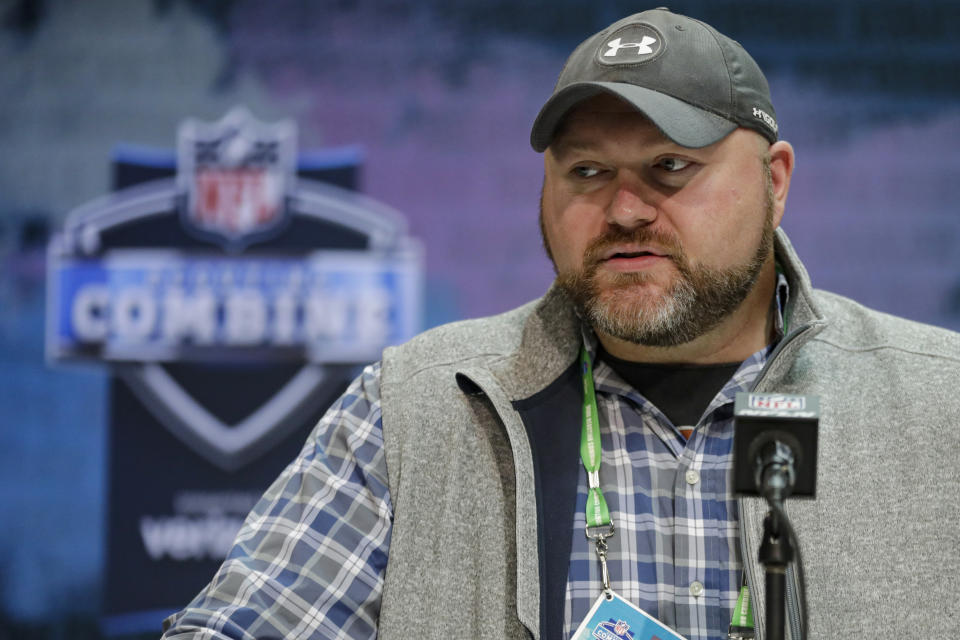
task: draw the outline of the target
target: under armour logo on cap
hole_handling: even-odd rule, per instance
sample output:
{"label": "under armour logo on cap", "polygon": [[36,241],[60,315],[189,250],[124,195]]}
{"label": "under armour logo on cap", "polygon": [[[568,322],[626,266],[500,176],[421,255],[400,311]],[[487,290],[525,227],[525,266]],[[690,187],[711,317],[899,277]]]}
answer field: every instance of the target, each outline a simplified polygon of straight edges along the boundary
{"label": "under armour logo on cap", "polygon": [[663,49],[663,40],[659,33],[649,25],[643,24],[631,24],[617,31],[604,41],[599,49],[597,58],[599,62],[610,65],[617,64],[634,64],[651,60],[659,55]]}
{"label": "under armour logo on cap", "polygon": [[610,48],[602,55],[606,57],[616,56],[621,49],[625,49],[633,47],[637,47],[637,53],[643,54],[646,53],[653,53],[653,49],[649,45],[653,44],[657,42],[655,38],[645,35],[639,43],[633,43],[629,42],[625,43],[621,42],[622,38],[617,38],[608,42],[607,45]]}

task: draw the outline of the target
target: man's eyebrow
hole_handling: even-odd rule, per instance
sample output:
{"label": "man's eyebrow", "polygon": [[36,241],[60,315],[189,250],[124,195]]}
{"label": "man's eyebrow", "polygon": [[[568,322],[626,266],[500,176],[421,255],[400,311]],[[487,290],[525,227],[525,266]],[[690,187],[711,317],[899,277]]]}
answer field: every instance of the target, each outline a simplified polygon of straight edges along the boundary
{"label": "man's eyebrow", "polygon": [[568,136],[557,136],[551,145],[551,150],[556,157],[564,156],[577,151],[589,151],[597,149],[598,144],[585,139],[577,138],[572,138]]}

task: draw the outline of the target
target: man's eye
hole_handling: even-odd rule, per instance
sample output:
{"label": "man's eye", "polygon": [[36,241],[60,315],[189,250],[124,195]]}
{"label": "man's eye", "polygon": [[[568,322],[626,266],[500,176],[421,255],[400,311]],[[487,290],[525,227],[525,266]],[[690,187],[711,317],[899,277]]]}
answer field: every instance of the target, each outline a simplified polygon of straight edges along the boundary
{"label": "man's eye", "polygon": [[675,172],[680,171],[691,165],[691,161],[673,157],[667,157],[660,160],[657,164],[658,167],[668,172]]}
{"label": "man's eye", "polygon": [[587,166],[578,166],[573,168],[572,172],[576,177],[581,178],[591,178],[596,176],[600,174],[601,170],[595,167]]}

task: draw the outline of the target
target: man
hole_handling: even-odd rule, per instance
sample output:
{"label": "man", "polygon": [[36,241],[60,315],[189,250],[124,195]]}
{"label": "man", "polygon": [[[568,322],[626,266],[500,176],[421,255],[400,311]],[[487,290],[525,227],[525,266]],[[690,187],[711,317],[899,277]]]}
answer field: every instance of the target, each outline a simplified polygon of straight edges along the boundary
{"label": "man", "polygon": [[768,609],[757,555],[765,507],[759,500],[735,498],[730,485],[734,395],[747,390],[816,395],[821,399],[817,499],[787,505],[805,556],[807,600],[801,601],[798,575],[791,566],[787,581],[788,638],[947,637],[960,629],[951,583],[960,570],[960,468],[958,450],[960,343],[956,334],[878,314],[840,297],[810,289],[809,278],[780,227],[795,160],[792,146],[780,140],[765,78],[741,46],[700,22],[658,8],[625,18],[585,41],[573,52],[532,130],[531,145],[545,156],[541,227],[558,280],[542,299],[501,316],[440,327],[385,353],[382,362],[368,367],[318,425],[302,452],[251,513],[221,571],[187,609],[166,621],[166,637],[469,638],[569,638],[610,591],[688,639],[726,638],[745,585],[757,637],[762,637]]}

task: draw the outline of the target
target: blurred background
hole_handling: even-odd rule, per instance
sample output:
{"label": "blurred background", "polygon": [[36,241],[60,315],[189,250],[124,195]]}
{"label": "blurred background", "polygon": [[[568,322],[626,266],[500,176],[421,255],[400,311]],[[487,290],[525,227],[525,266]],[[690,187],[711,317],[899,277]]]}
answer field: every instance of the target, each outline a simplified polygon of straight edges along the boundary
{"label": "blurred background", "polygon": [[[357,190],[399,211],[425,249],[424,326],[503,311],[542,294],[553,274],[540,246],[536,215],[542,167],[528,143],[529,127],[569,52],[582,39],[624,15],[655,6],[623,1],[533,0],[520,3],[501,0],[0,0],[0,460],[0,639],[159,635],[146,629],[102,626],[107,537],[109,369],[98,365],[50,365],[44,358],[46,246],[71,210],[111,191],[111,155],[120,144],[173,150],[178,123],[191,116],[212,122],[242,104],[262,121],[295,120],[301,149],[354,147],[362,157]],[[885,311],[954,329],[960,328],[960,105],[960,45],[953,35],[960,21],[960,5],[952,0],[778,0],[674,0],[669,8],[704,20],[743,43],[767,73],[783,138],[795,144],[798,161],[784,225],[817,285]]]}

